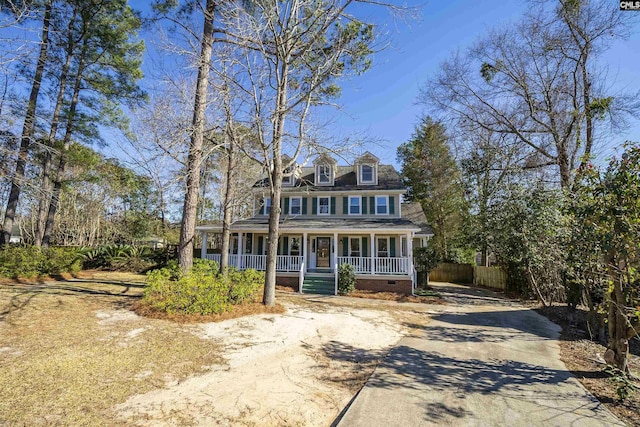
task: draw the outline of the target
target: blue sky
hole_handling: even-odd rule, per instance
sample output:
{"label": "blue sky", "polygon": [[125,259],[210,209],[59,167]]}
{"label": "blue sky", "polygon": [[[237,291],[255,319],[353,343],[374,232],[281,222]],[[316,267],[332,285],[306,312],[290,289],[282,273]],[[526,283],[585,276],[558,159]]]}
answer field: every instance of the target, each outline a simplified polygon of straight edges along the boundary
{"label": "blue sky", "polygon": [[[422,18],[408,26],[388,24],[393,46],[374,57],[374,67],[363,75],[344,82],[341,103],[345,112],[336,116],[337,125],[347,132],[366,132],[385,141],[379,146],[371,145],[371,151],[386,162],[395,162],[396,147],[410,138],[422,110],[415,102],[421,85],[436,73],[439,64],[457,49],[463,50],[494,26],[517,21],[526,8],[526,2],[487,0],[476,1],[458,0],[444,2],[434,0],[422,7]],[[609,79],[614,89],[624,88],[631,92],[640,91],[640,36],[635,32],[629,41],[616,43],[603,57],[603,62],[607,65]],[[640,141],[640,123],[634,122],[626,135],[619,135],[612,143],[619,144],[628,139]],[[611,149],[602,151],[602,156],[611,155]]]}
{"label": "blue sky", "polygon": [[[391,42],[391,46],[375,55],[373,67],[361,76],[356,76],[342,82],[342,97],[337,101],[341,106],[340,111],[322,112],[332,118],[331,133],[340,136],[365,134],[381,142],[377,144],[369,144],[365,147],[386,162],[396,164],[396,147],[409,139],[422,111],[416,102],[420,86],[436,73],[439,64],[457,49],[463,50],[493,27],[511,22],[517,21],[527,7],[527,1],[471,0],[433,0],[427,3],[409,1],[409,5],[421,5],[421,18],[406,22],[392,19],[387,12],[379,8],[369,8],[365,10],[373,21],[381,25]],[[603,57],[613,89],[623,88],[631,92],[640,91],[640,35],[636,32],[629,41],[616,43]],[[628,139],[640,141],[640,123],[635,122],[626,135],[618,135],[612,145],[619,144]],[[148,1],[134,0],[129,3],[135,8],[148,12]],[[602,155],[610,155],[612,150],[605,150]]]}

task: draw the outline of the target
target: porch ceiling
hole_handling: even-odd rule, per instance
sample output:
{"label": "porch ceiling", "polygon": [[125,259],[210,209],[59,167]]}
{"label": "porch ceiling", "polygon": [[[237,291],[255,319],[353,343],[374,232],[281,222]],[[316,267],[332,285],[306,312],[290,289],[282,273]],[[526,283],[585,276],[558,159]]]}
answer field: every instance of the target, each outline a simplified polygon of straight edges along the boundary
{"label": "porch ceiling", "polygon": [[[333,217],[321,218],[304,218],[286,216],[280,219],[280,230],[284,232],[289,231],[326,232],[331,230],[341,232],[359,231],[364,232],[394,232],[403,233],[420,231],[420,227],[409,220],[401,218],[362,218],[358,217],[350,218],[337,218]],[[266,232],[268,229],[268,218],[255,218],[237,221],[231,227],[232,231],[262,231]]]}

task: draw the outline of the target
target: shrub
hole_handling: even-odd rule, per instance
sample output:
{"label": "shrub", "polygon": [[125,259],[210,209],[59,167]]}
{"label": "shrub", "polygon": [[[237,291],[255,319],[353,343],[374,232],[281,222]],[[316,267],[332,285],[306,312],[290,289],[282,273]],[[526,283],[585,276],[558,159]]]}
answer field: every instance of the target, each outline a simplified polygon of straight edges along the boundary
{"label": "shrub", "polygon": [[203,315],[218,314],[230,309],[231,305],[240,304],[254,300],[259,294],[264,281],[264,274],[253,270],[238,271],[231,268],[226,275],[218,275],[219,270],[217,262],[206,260],[194,262],[194,267],[188,275],[180,275],[177,265],[148,272],[148,285],[145,289],[143,297],[143,304],[156,311],[161,311],[171,314],[199,314]]}
{"label": "shrub", "polygon": [[63,273],[77,273],[81,268],[81,260],[80,251],[75,248],[66,248],[62,247],[42,249],[38,247],[30,246],[13,246],[10,245],[0,248],[0,277],[5,277],[16,278],[21,277],[30,278],[45,275],[55,275]]}
{"label": "shrub", "polygon": [[82,267],[82,257],[79,249],[75,248],[68,248],[58,247],[43,250],[44,259],[43,274],[54,275],[64,273],[69,273],[74,274],[80,271]]}
{"label": "shrub", "polygon": [[355,267],[350,264],[345,263],[340,265],[338,273],[338,293],[341,295],[347,295],[355,290],[356,277],[355,276]]}
{"label": "shrub", "polygon": [[149,247],[113,244],[94,248],[83,248],[84,268],[100,268],[113,271],[128,271],[141,272],[147,270],[158,263],[154,259],[158,256]]}

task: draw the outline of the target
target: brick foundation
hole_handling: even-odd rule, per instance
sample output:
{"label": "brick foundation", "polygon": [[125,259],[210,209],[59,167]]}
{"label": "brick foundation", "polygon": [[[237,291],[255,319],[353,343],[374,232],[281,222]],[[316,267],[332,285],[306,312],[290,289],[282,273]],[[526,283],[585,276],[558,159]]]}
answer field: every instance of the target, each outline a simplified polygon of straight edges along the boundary
{"label": "brick foundation", "polygon": [[287,277],[277,276],[276,279],[276,284],[282,286],[291,287],[296,292],[300,291],[299,290],[299,278],[297,277]]}
{"label": "brick foundation", "polygon": [[[402,293],[410,295],[411,293],[411,280],[385,279],[365,279],[357,278],[356,285],[356,289],[378,292],[393,292]],[[394,284],[389,284],[389,281],[396,283]]]}

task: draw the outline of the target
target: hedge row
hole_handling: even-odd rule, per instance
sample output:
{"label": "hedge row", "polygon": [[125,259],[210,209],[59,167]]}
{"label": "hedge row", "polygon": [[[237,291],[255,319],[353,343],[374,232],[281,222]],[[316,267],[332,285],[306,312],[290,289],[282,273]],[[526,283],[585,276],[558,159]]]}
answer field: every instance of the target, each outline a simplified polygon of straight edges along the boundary
{"label": "hedge row", "polygon": [[16,278],[20,277],[27,278],[49,275],[57,275],[63,273],[69,273],[74,274],[81,270],[83,260],[81,252],[78,248],[48,248],[12,246],[0,247],[0,277]]}

